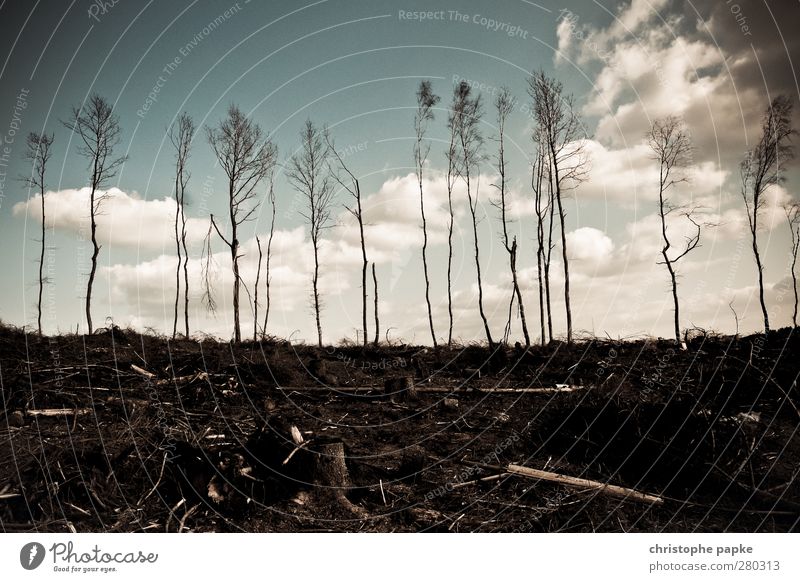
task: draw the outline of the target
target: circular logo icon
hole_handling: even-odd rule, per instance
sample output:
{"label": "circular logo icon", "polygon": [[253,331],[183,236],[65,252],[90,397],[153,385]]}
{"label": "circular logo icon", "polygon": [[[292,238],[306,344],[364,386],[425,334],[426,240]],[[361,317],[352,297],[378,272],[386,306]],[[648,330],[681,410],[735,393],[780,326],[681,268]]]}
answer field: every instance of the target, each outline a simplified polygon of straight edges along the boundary
{"label": "circular logo icon", "polygon": [[23,546],[20,552],[20,562],[23,568],[27,570],[33,570],[41,565],[45,557],[46,552],[44,547],[42,544],[35,542],[30,542]]}

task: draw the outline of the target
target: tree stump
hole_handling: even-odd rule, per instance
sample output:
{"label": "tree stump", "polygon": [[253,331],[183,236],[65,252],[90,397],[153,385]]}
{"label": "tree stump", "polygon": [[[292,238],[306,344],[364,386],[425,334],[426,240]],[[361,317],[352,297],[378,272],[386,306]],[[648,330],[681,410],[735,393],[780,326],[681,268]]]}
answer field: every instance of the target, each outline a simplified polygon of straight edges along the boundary
{"label": "tree stump", "polygon": [[459,400],[455,398],[445,398],[440,402],[441,410],[451,412],[458,411],[459,407]]}
{"label": "tree stump", "polygon": [[344,443],[338,440],[311,443],[304,451],[303,462],[309,463],[309,471],[314,489],[312,493],[313,501],[321,505],[334,506],[357,517],[362,518],[370,516],[365,510],[349,501],[346,495],[351,486],[350,474],[346,464]]}
{"label": "tree stump", "polygon": [[396,378],[390,378],[385,380],[384,387],[385,394],[390,397],[393,401],[400,402],[413,401],[418,399],[418,393],[412,377],[407,376]]}
{"label": "tree stump", "polygon": [[316,359],[312,359],[309,363],[307,369],[310,374],[314,377],[318,379],[328,374],[327,365],[325,360]]}

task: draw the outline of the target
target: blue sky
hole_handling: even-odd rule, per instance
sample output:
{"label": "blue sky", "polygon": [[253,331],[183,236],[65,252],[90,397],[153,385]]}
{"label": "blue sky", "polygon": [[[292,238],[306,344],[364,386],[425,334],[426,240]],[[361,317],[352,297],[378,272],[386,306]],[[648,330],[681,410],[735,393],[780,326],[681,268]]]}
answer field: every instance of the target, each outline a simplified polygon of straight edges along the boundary
{"label": "blue sky", "polygon": [[[82,324],[82,281],[88,269],[88,245],[80,240],[80,191],[89,175],[62,120],[93,91],[111,100],[124,132],[117,151],[130,157],[114,183],[96,289],[95,319],[163,331],[171,327],[173,243],[160,227],[159,217],[168,215],[174,158],[164,131],[183,110],[190,113],[199,127],[216,123],[234,102],[273,137],[283,162],[299,147],[298,132],[307,118],[330,126],[367,196],[368,245],[378,267],[383,327],[395,338],[419,342],[427,340],[413,173],[412,147],[414,91],[421,79],[431,79],[442,101],[430,130],[429,188],[434,219],[431,250],[439,336],[447,332],[443,272],[447,250],[436,217],[441,203],[446,107],[455,82],[467,78],[487,101],[483,128],[489,160],[482,166],[480,232],[493,326],[499,336],[507,303],[507,260],[498,244],[496,212],[491,206],[495,125],[492,92],[506,85],[520,101],[509,125],[509,163],[517,215],[513,229],[521,241],[524,290],[533,329],[538,329],[533,267],[534,222],[529,212],[528,160],[532,152],[525,76],[539,67],[560,78],[581,108],[591,142],[593,174],[568,203],[568,230],[574,253],[576,329],[621,335],[669,333],[670,313],[665,274],[652,253],[653,185],[641,142],[647,119],[670,113],[683,116],[696,142],[694,180],[681,196],[703,203],[720,227],[704,234],[704,245],[682,265],[681,289],[687,306],[685,323],[729,331],[733,321],[727,303],[733,300],[747,329],[760,325],[752,291],[752,258],[744,251],[735,163],[752,141],[767,97],[781,90],[796,98],[797,42],[781,37],[781,27],[796,20],[797,7],[773,14],[760,2],[742,2],[739,14],[710,1],[688,4],[663,0],[611,2],[344,2],[104,2],[59,2],[1,3],[0,127],[10,151],[0,205],[1,269],[0,319],[20,326],[34,322],[38,239],[36,201],[15,177],[30,171],[22,155],[27,131],[55,132],[56,141],[47,179],[53,211],[47,241],[53,247],[45,324],[50,332]],[[296,195],[280,172],[276,182],[278,213],[274,334],[312,339],[309,293],[307,238]],[[323,282],[326,340],[354,337],[360,320],[359,268],[351,225],[342,209],[326,249]],[[219,213],[225,205],[224,179],[201,132],[193,142],[188,213],[197,232],[204,232],[209,212]],[[795,192],[796,170],[790,168],[784,189],[774,192],[769,226],[762,234],[777,325],[787,325],[788,295],[774,287],[787,279],[787,234],[780,208]],[[472,287],[471,239],[462,200],[456,249],[457,335],[467,342],[481,335]],[[226,263],[219,261],[217,295],[223,309],[213,318],[203,311],[198,289],[192,289],[192,327],[226,337],[231,328]],[[245,265],[253,268],[253,236],[267,233],[267,214],[245,226]],[[199,261],[200,241],[191,239],[193,260]],[[429,11],[423,22],[411,14]]]}

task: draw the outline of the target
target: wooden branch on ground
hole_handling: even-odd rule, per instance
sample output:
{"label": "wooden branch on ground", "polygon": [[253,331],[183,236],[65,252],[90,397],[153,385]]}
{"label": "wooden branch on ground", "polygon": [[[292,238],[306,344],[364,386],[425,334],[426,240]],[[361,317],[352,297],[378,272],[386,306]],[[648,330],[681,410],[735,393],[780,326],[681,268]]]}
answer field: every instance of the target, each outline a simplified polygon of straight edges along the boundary
{"label": "wooden branch on ground", "polygon": [[572,487],[583,487],[592,489],[596,489],[600,493],[629,500],[660,504],[664,501],[662,497],[639,492],[632,489],[591,480],[573,477],[567,475],[534,469],[519,465],[509,464],[506,470],[511,474],[557,483]]}
{"label": "wooden branch on ground", "polygon": [[148,371],[134,364],[131,364],[131,369],[135,372],[141,375],[150,379],[154,378],[157,376],[155,374]]}
{"label": "wooden branch on ground", "polygon": [[529,468],[521,465],[511,464],[504,466],[494,465],[462,459],[457,462],[505,474],[509,474],[557,483],[567,486],[594,489],[600,493],[629,500],[660,504],[664,502],[663,497],[640,492],[632,489],[591,480],[573,477],[557,473]]}
{"label": "wooden branch on ground", "polygon": [[[536,387],[520,388],[476,388],[456,386],[452,387],[432,386],[424,386],[416,385],[416,393],[455,393],[473,391],[484,393],[563,393],[587,389],[587,386]],[[306,386],[302,387],[277,387],[277,389],[288,392],[294,391],[299,392],[327,392],[331,391],[344,393],[375,392],[383,393],[385,388],[378,386],[340,386],[336,387],[320,386]]]}
{"label": "wooden branch on ground", "polygon": [[61,409],[35,409],[27,410],[27,415],[32,416],[54,417],[64,415],[81,415],[90,414],[94,411],[89,408],[77,408],[69,409],[63,408]]}

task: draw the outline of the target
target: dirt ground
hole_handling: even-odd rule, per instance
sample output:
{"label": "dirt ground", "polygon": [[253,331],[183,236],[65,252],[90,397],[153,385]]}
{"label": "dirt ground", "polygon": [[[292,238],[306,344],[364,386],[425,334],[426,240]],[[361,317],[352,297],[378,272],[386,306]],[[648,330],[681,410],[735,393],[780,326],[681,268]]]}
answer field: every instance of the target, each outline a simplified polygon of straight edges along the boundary
{"label": "dirt ground", "polygon": [[[800,392],[798,388],[800,333],[789,329],[743,338],[696,334],[685,351],[664,340],[623,342],[595,339],[525,348],[466,346],[437,349],[403,346],[312,348],[274,340],[233,345],[210,340],[171,340],[115,328],[90,336],[68,335],[41,338],[10,327],[0,327],[0,529],[7,531],[140,531],[171,532],[420,531],[485,532],[693,531],[782,532],[800,530]],[[511,464],[623,487],[661,499],[641,502],[591,485],[562,484],[509,472]],[[386,379],[412,378],[417,394],[407,390],[383,390]],[[323,452],[344,448],[344,468]]]}

